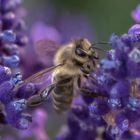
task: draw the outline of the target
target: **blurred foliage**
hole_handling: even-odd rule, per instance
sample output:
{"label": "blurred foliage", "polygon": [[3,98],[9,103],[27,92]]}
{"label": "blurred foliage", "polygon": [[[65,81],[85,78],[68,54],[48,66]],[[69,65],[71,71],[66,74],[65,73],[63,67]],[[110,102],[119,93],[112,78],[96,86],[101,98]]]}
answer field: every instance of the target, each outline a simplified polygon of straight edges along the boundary
{"label": "blurred foliage", "polygon": [[128,28],[134,23],[130,16],[130,13],[136,6],[140,1],[138,0],[103,0],[105,1],[101,0],[76,0],[78,1],[72,0],[71,1],[65,0],[52,0],[56,6],[58,5],[59,7],[63,9],[64,7],[70,10],[78,10],[82,11],[87,14],[88,17],[93,26],[93,27],[96,31],[96,39],[97,37],[99,41],[100,39],[104,40],[107,40],[108,38],[112,33],[113,32],[120,34],[127,32]]}
{"label": "blurred foliage", "polygon": [[[58,11],[58,13],[66,10],[72,12],[81,12],[85,14],[86,14],[89,19],[89,20],[93,26],[94,32],[96,31],[94,41],[96,37],[97,40],[107,40],[110,35],[114,32],[121,34],[125,32],[127,32],[128,28],[134,23],[132,19],[131,18],[130,13],[137,5],[140,1],[138,0],[103,0],[69,0],[51,0],[51,4],[52,2],[53,4]],[[28,0],[26,5],[27,5],[28,8],[35,9],[37,10],[37,7],[43,7],[47,6],[48,2],[48,0],[39,0],[41,1],[35,0]]]}

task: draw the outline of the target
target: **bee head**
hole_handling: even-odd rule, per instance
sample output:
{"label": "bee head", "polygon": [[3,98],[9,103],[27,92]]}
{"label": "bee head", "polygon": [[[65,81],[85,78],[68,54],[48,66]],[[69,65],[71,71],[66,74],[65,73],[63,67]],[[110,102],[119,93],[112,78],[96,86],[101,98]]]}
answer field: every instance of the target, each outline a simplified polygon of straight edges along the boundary
{"label": "bee head", "polygon": [[83,60],[86,59],[84,60],[95,58],[93,59],[98,59],[98,54],[97,53],[92,46],[92,45],[87,39],[83,38],[83,39],[76,40],[75,43],[75,54],[77,57],[78,58],[82,60]]}

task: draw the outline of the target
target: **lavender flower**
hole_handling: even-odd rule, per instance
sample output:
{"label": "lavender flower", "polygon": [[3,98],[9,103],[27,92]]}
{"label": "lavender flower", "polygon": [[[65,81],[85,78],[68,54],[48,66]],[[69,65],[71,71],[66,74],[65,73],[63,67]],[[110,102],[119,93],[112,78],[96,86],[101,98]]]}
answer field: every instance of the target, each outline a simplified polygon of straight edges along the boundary
{"label": "lavender flower", "polygon": [[38,22],[32,25],[31,32],[32,41],[35,43],[40,40],[46,39],[51,40],[58,42],[61,42],[61,36],[57,29],[55,27],[51,26],[50,26],[46,24],[41,21],[38,21]]}
{"label": "lavender flower", "polygon": [[24,90],[24,95],[21,95],[21,89],[14,91],[14,87],[23,82],[22,80],[22,76],[19,72],[13,73],[14,69],[17,68],[18,65],[20,61],[18,54],[18,48],[19,48],[27,44],[28,40],[28,39],[24,34],[25,24],[23,19],[22,18],[22,13],[23,9],[20,6],[22,1],[12,0],[1,0],[0,3],[0,25],[1,23],[0,30],[0,91],[1,89],[0,96],[0,100],[4,107],[5,108],[1,110],[1,123],[6,124],[8,124],[16,128],[20,129],[24,129],[28,128],[29,124],[31,121],[31,116],[27,114],[24,114],[23,111],[25,111],[26,107],[26,99],[35,93],[36,91],[35,85],[30,83],[21,88],[23,92]]}
{"label": "lavender flower", "polygon": [[140,5],[138,5],[135,10],[134,9],[131,13],[132,18],[138,23],[140,23]]}
{"label": "lavender flower", "polygon": [[58,19],[58,23],[57,27],[58,29],[61,33],[62,42],[68,42],[71,40],[69,39],[74,39],[80,37],[85,37],[89,39],[92,39],[93,35],[92,31],[91,30],[91,26],[89,22],[88,21],[88,20],[84,14],[76,14],[78,13],[72,14],[68,12],[64,12],[61,16],[59,20]]}
{"label": "lavender flower", "polygon": [[131,34],[138,34],[139,36],[140,32],[140,24],[136,24],[134,25],[129,29],[128,33]]}
{"label": "lavender flower", "polygon": [[[17,96],[19,91],[16,91],[16,92],[13,90],[15,86],[22,82],[22,77],[20,73],[14,74],[11,73],[10,69],[2,66],[0,66],[0,78],[1,76],[0,83],[0,100],[3,105],[4,105],[5,109],[6,110],[1,110],[1,116],[2,120],[1,121],[2,123],[6,123],[16,128],[23,129],[24,129],[28,128],[29,124],[29,123],[31,120],[31,116],[24,114],[23,113],[23,112],[26,108],[26,98],[25,100],[23,96],[22,99],[18,99],[16,96],[16,94]],[[32,94],[31,92],[35,92],[32,90],[28,91],[27,95],[29,92],[32,96]],[[2,114],[5,112],[6,112],[6,115]],[[25,96],[27,96],[26,93]]]}
{"label": "lavender flower", "polygon": [[[140,106],[139,91],[139,79],[140,75],[139,71],[140,61],[139,62],[140,56],[139,44],[140,45],[139,25],[134,25],[129,29],[128,34],[124,34],[119,37],[118,35],[114,34],[109,38],[109,45],[113,48],[108,51],[106,57],[100,61],[100,67],[90,75],[96,79],[94,80],[89,80],[85,82],[84,87],[90,91],[93,95],[93,97],[90,97],[83,96],[83,100],[86,101],[86,105],[76,105],[76,107],[72,107],[68,118],[68,122],[67,131],[59,134],[55,139],[66,140],[72,139],[77,140],[87,139],[91,140],[97,138],[97,131],[99,127],[103,127],[105,129],[100,136],[100,140],[104,140],[113,139],[111,140],[120,139],[118,140],[125,139],[133,139],[138,131],[136,127],[131,127],[134,123],[138,121],[140,116],[139,110]],[[94,97],[94,93],[99,94],[99,97]],[[131,137],[126,137],[128,133]],[[84,93],[85,96],[88,93]],[[90,98],[90,100],[86,99]]]}
{"label": "lavender flower", "polygon": [[23,131],[20,131],[19,136],[20,139],[26,139],[32,136],[34,136],[36,140],[41,140],[39,139],[44,140],[49,140],[49,139],[45,131],[44,126],[45,123],[47,118],[47,115],[45,111],[41,109],[37,109],[33,112],[32,117],[33,115],[32,119],[32,123],[28,129]]}
{"label": "lavender flower", "polygon": [[[128,33],[119,36],[115,34],[112,34],[108,42],[112,49],[107,52],[106,58],[101,60],[98,68],[90,75],[95,78],[95,80],[91,79],[85,82],[84,87],[93,94],[99,95],[100,96],[86,97],[87,93],[83,91],[80,101],[76,98],[72,105],[68,115],[67,123],[60,133],[56,136],[56,140],[113,140],[117,139],[119,140],[128,139],[128,140],[140,138],[139,125],[139,119],[140,115],[139,111],[140,107],[140,97],[139,99],[140,84],[140,25],[136,24],[129,29]],[[26,85],[15,91],[14,89],[18,84],[22,83],[22,75],[18,72],[13,73],[14,69],[18,66],[20,59],[17,51],[22,50],[22,46],[25,46],[28,42],[28,37],[24,34],[25,24],[23,19],[24,11],[20,7],[21,1],[13,0],[1,0],[0,11],[0,78],[0,98],[1,106],[5,106],[0,111],[0,124],[7,124],[18,129],[27,129],[21,132],[19,136],[22,139],[27,138],[31,136],[35,136],[36,140],[47,140],[48,137],[44,130],[44,123],[46,119],[46,114],[41,110],[37,110],[31,115],[25,112],[28,110],[27,103],[28,98],[37,93],[38,89],[45,85],[29,83]],[[75,22],[74,26],[69,26],[70,23],[72,25],[70,16],[64,15],[60,21],[58,26],[56,27],[47,25],[41,22],[35,24],[32,28],[32,33],[33,44],[40,39],[50,39],[59,42],[64,42],[73,37],[81,36],[86,33],[88,37],[90,31],[89,27],[81,15],[80,22],[76,15],[73,22]],[[26,63],[23,59],[24,66],[29,66],[34,69],[34,65],[39,69],[43,68],[46,65],[50,65],[40,59],[36,60],[32,63],[35,57],[29,56],[32,59]],[[140,23],[139,5],[136,10],[132,12],[132,16],[136,21]],[[45,82],[50,82],[50,76]],[[57,28],[61,31],[62,35],[58,32]],[[80,34],[78,29],[82,27]],[[53,58],[51,54],[49,60]],[[25,57],[24,52],[22,57]],[[73,27],[74,31],[71,31]],[[33,71],[31,68],[31,74]],[[32,124],[30,125],[31,120]]]}
{"label": "lavender flower", "polygon": [[[107,58],[103,59],[100,64],[99,72],[94,73],[91,75],[95,76],[96,80],[91,83],[94,84],[92,89],[94,94],[96,88],[96,93],[99,93],[103,95],[106,95],[103,100],[110,109],[106,112],[103,112],[108,108],[104,106],[103,104],[104,108],[102,111],[102,107],[97,107],[101,105],[97,101],[99,99],[94,99],[92,104],[89,107],[93,110],[94,114],[97,114],[104,118],[105,122],[106,120],[107,125],[111,126],[115,125],[115,131],[117,128],[117,134],[116,132],[115,137],[119,137],[123,136],[123,131],[125,134],[125,131],[129,131],[129,126],[139,119],[139,105],[138,90],[139,80],[138,80],[140,76],[139,70],[140,60],[139,62],[140,54],[139,47],[140,41],[140,37],[138,32],[140,28],[139,29],[139,25],[135,25],[129,29],[129,33],[121,35],[120,37],[115,34],[111,36],[109,41],[112,48],[107,54]],[[114,130],[113,126],[110,130],[108,134],[111,134],[113,138],[114,136]],[[111,125],[108,121],[110,117],[112,121]],[[86,88],[87,87],[92,84],[87,84]],[[101,111],[102,115],[97,113]],[[108,115],[109,112],[113,112],[112,113]],[[108,119],[105,118],[106,114]]]}
{"label": "lavender flower", "polygon": [[14,1],[8,0],[1,0],[0,15],[1,13],[1,22],[0,39],[1,52],[0,55],[0,64],[6,66],[13,68],[17,67],[19,63],[20,58],[19,60],[18,52],[17,48],[25,45],[28,41],[27,37],[24,34],[24,25],[25,25],[23,20],[22,20],[20,16],[17,16],[17,10],[19,13],[21,1],[13,0]]}

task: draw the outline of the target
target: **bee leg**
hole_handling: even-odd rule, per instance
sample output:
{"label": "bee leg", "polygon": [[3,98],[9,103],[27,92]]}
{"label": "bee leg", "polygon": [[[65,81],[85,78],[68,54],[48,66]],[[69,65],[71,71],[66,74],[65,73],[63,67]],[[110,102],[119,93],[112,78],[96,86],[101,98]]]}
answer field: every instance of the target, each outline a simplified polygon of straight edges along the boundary
{"label": "bee leg", "polygon": [[55,88],[56,84],[53,84],[49,86],[40,92],[40,95],[42,99],[46,100],[54,88]]}
{"label": "bee leg", "polygon": [[27,106],[30,107],[37,106],[38,105],[44,101],[41,97],[40,95],[34,95],[30,97],[27,101]]}
{"label": "bee leg", "polygon": [[81,76],[79,75],[76,80],[77,86],[80,90],[82,84],[81,81]]}
{"label": "bee leg", "polygon": [[[83,84],[82,83],[81,76],[79,75],[76,80],[77,80],[76,83],[77,81],[77,85],[79,89],[81,88]],[[87,75],[85,74],[83,75],[85,79],[90,79],[95,80],[95,78],[90,76],[91,75]]]}
{"label": "bee leg", "polygon": [[43,90],[40,91],[39,94],[31,96],[27,101],[27,106],[30,107],[36,106],[40,104],[47,99],[53,89],[54,89],[55,85],[53,84],[49,86]]}
{"label": "bee leg", "polygon": [[86,79],[90,79],[96,81],[96,78],[89,74],[85,73],[83,73],[83,75]]}
{"label": "bee leg", "polygon": [[[95,91],[93,91],[90,89],[86,87],[82,87],[81,86],[80,91],[83,96],[97,97],[108,97],[106,95],[102,95],[102,94]],[[97,79],[94,79],[94,76],[92,80],[95,80]],[[89,77],[91,78],[90,75]]]}
{"label": "bee leg", "polygon": [[5,115],[3,111],[4,110],[0,110],[0,123],[3,124],[7,124],[6,116]]}
{"label": "bee leg", "polygon": [[88,74],[83,74],[83,75],[87,80],[90,79],[96,81],[96,78]]}
{"label": "bee leg", "polygon": [[101,94],[94,92],[87,88],[81,88],[80,90],[82,95],[84,96],[95,97],[103,97]]}
{"label": "bee leg", "polygon": [[95,61],[89,61],[87,62],[86,62],[82,65],[80,69],[83,73],[84,74],[90,74],[90,72],[94,70],[95,67],[96,69],[96,65]]}

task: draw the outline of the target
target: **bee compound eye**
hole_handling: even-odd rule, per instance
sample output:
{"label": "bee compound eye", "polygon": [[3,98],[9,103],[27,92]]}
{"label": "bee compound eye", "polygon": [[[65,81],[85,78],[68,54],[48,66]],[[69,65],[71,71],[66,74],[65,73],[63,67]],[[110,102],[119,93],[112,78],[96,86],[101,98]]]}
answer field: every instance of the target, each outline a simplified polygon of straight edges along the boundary
{"label": "bee compound eye", "polygon": [[88,63],[86,67],[89,69],[91,68],[89,64]]}
{"label": "bee compound eye", "polygon": [[81,57],[86,57],[87,55],[86,54],[81,48],[77,47],[75,51],[76,55],[80,56]]}

